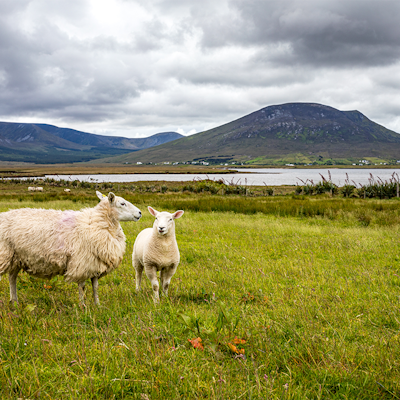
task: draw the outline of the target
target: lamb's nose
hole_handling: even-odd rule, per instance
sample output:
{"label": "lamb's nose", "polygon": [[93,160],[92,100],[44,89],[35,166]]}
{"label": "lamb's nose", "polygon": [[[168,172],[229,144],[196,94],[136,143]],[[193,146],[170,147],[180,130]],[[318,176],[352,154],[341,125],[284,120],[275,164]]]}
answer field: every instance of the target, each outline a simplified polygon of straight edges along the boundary
{"label": "lamb's nose", "polygon": [[139,211],[139,215],[142,216],[142,214],[140,210]]}

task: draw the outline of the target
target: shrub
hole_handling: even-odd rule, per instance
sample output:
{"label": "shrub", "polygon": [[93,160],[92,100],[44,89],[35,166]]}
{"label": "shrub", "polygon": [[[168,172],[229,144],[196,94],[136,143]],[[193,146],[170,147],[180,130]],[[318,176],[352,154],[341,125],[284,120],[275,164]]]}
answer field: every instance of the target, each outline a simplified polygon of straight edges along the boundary
{"label": "shrub", "polygon": [[354,194],[355,186],[350,184],[346,184],[340,189],[340,193],[345,197],[350,197]]}

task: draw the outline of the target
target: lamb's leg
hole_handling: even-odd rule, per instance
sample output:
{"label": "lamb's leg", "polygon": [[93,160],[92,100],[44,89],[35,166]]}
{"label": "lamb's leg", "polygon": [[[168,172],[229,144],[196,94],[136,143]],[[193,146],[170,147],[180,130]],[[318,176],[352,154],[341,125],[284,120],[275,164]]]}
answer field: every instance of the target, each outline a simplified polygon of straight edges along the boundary
{"label": "lamb's leg", "polygon": [[18,273],[19,273],[19,269],[16,269],[9,273],[9,277],[10,293],[10,303],[18,303],[17,289],[16,285]]}
{"label": "lamb's leg", "polygon": [[134,267],[136,271],[136,291],[139,292],[140,290],[142,277],[143,267],[138,261],[134,261]]}
{"label": "lamb's leg", "polygon": [[85,306],[85,281],[78,283],[79,295],[80,301],[83,306]]}
{"label": "lamb's leg", "polygon": [[153,267],[148,268],[148,266],[145,270],[147,276],[151,283],[153,291],[154,297],[154,302],[157,303],[159,302],[159,284],[157,278],[157,269]]}
{"label": "lamb's leg", "polygon": [[94,302],[96,306],[99,306],[100,304],[98,294],[98,278],[96,277],[92,277],[91,279],[93,291]]}
{"label": "lamb's leg", "polygon": [[176,267],[174,267],[170,269],[165,269],[161,270],[160,277],[161,281],[161,285],[165,296],[168,296],[168,291],[170,282],[172,277],[176,271]]}

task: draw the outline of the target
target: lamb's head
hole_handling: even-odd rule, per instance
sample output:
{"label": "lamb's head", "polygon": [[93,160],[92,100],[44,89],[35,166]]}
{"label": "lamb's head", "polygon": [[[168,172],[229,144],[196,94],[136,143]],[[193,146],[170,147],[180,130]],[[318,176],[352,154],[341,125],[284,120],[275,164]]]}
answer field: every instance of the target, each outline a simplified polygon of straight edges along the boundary
{"label": "lamb's head", "polygon": [[175,225],[174,220],[181,217],[185,211],[179,210],[172,214],[168,212],[159,212],[153,208],[149,206],[148,209],[150,213],[156,218],[154,222],[153,227],[157,232],[158,234],[163,236],[169,233],[174,232]]}
{"label": "lamb's head", "polygon": [[106,196],[96,190],[96,194],[100,200],[108,199],[107,200],[117,213],[119,221],[138,221],[142,216],[141,212],[138,208],[128,201],[121,197],[117,196],[111,192]]}

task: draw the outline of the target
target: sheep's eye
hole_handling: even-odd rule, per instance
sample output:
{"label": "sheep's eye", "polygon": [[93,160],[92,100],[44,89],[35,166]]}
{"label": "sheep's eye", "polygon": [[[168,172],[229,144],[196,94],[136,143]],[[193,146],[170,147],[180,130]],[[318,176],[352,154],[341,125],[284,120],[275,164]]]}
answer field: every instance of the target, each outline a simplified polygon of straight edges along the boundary
{"label": "sheep's eye", "polygon": [[125,206],[127,204],[123,202],[122,201],[121,206]]}

